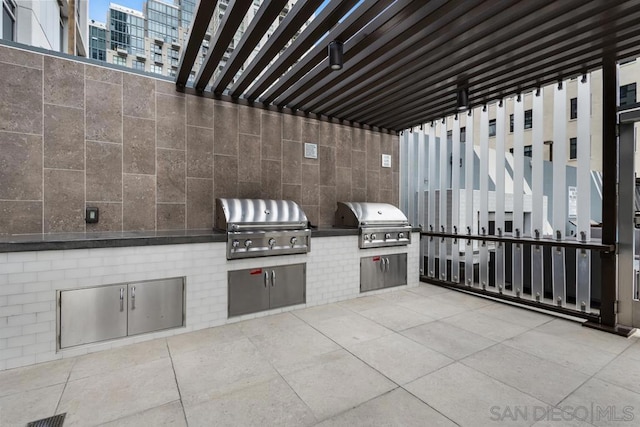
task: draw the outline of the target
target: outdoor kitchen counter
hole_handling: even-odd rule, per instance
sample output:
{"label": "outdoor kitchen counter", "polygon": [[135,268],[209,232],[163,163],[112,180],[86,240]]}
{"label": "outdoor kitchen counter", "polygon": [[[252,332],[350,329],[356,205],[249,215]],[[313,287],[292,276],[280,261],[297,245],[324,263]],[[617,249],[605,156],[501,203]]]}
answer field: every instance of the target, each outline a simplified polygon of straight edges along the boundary
{"label": "outdoor kitchen counter", "polygon": [[[0,253],[32,251],[104,248],[184,244],[219,242],[227,242],[227,233],[220,231],[213,231],[206,229],[194,230],[157,232],[117,232],[49,234],[10,236],[0,236]],[[320,227],[322,228],[312,228],[312,237],[357,236],[358,228]]]}
{"label": "outdoor kitchen counter", "polygon": [[[226,258],[228,241],[227,233],[208,230],[192,230],[176,232],[79,233],[0,237],[0,337],[0,348],[0,370],[73,356],[155,338],[166,337],[289,310],[309,307],[360,297],[360,269],[362,257],[391,257],[398,254],[407,254],[407,286],[418,286],[420,233],[414,232],[408,245],[404,246],[358,249],[358,228],[327,228],[312,229],[310,252],[306,253],[230,260]],[[58,348],[59,318],[62,314],[59,296],[64,292],[97,292],[144,282],[172,283],[182,278],[184,285],[184,326],[145,333],[122,336],[114,339],[64,348]],[[229,316],[228,282],[230,273],[261,268],[277,269],[302,264],[306,266],[305,303],[237,316]],[[389,291],[382,289],[373,293]]]}

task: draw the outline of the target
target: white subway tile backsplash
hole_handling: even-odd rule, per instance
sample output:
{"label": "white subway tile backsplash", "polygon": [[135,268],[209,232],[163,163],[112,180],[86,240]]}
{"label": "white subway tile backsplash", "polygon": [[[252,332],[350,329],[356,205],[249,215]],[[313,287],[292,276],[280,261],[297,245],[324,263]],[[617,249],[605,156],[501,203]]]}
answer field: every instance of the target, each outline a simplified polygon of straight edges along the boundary
{"label": "white subway tile backsplash", "polygon": [[8,275],[8,282],[11,284],[21,284],[26,283],[33,282],[37,281],[37,273],[33,272],[25,272],[23,273],[16,273]]}
{"label": "white subway tile backsplash", "polygon": [[51,264],[51,269],[53,270],[57,270],[74,269],[78,267],[78,260],[76,259],[62,259],[54,261]]}
{"label": "white subway tile backsplash", "polygon": [[51,284],[52,283],[48,281],[38,282],[34,280],[33,282],[24,284],[23,287],[25,293],[32,293],[32,292],[36,293],[44,291],[47,291],[52,289]]}
{"label": "white subway tile backsplash", "polygon": [[42,271],[37,273],[37,281],[42,282],[42,281],[46,281],[59,280],[64,279],[65,275],[65,274],[64,270],[52,270],[48,271]]}
{"label": "white subway tile backsplash", "polygon": [[8,348],[24,347],[25,346],[36,343],[36,334],[28,334],[26,335],[22,335],[16,337],[8,338]]}
{"label": "white subway tile backsplash", "polygon": [[39,333],[36,334],[36,341],[39,343],[45,343],[43,342],[49,343],[53,343],[55,347],[55,339],[56,339],[54,331],[52,329],[51,331]]}
{"label": "white subway tile backsplash", "polygon": [[43,312],[38,312],[36,313],[37,319],[37,323],[43,322],[54,321],[56,318],[56,313],[54,307],[55,307],[55,303],[51,305],[52,310]]}
{"label": "white subway tile backsplash", "polygon": [[0,317],[6,317],[18,315],[23,314],[23,307],[20,303],[19,305],[4,306],[0,307]]}
{"label": "white subway tile backsplash", "polygon": [[[416,233],[414,243],[407,247],[385,248],[363,251],[358,249],[357,236],[314,238],[310,254],[226,261],[225,243],[214,243],[118,248],[106,248],[37,252],[28,255],[14,254],[0,259],[0,307],[8,306],[17,314],[7,316],[0,324],[0,339],[11,339],[13,344],[21,343],[23,338],[25,344],[0,357],[0,369],[78,355],[159,337],[163,337],[304,307],[359,297],[359,259],[363,256],[408,252],[409,286],[418,286],[418,237]],[[186,276],[186,327],[73,348],[56,352],[56,290],[72,289],[153,279]],[[307,262],[307,304],[232,318],[227,318],[227,271],[259,267],[266,267]],[[13,264],[12,273],[2,275],[4,266]],[[17,278],[22,283],[12,283],[11,278]],[[8,284],[2,285],[3,277]]]}
{"label": "white subway tile backsplash", "polygon": [[34,272],[47,271],[51,269],[52,263],[51,261],[36,261],[32,262],[27,262],[23,263],[24,268],[24,272]]}
{"label": "white subway tile backsplash", "polygon": [[28,314],[24,314],[12,316],[8,316],[8,327],[15,326],[21,326],[36,323],[36,314],[32,313]]}
{"label": "white subway tile backsplash", "polygon": [[4,360],[7,361],[7,360],[22,356],[22,348],[20,347],[15,347],[13,348],[9,348],[2,350],[0,350],[0,360]]}
{"label": "white subway tile backsplash", "polygon": [[21,262],[9,262],[2,264],[0,267],[0,274],[4,274],[21,273],[24,271],[23,263]]}
{"label": "white subway tile backsplash", "polygon": [[50,332],[53,326],[53,322],[43,322],[27,325],[22,326],[22,334],[26,335],[29,334],[36,334],[46,332]]}
{"label": "white subway tile backsplash", "polygon": [[37,260],[37,252],[14,252],[5,254],[6,259],[5,262],[10,263],[19,262],[19,263]]}
{"label": "white subway tile backsplash", "polygon": [[20,326],[8,327],[9,326],[4,326],[0,328],[0,339],[8,338],[21,335],[22,333],[22,327]]}
{"label": "white subway tile backsplash", "polygon": [[54,302],[50,301],[46,301],[44,302],[40,302],[28,304],[23,305],[23,311],[26,315],[26,313],[36,313],[49,312],[55,308]]}

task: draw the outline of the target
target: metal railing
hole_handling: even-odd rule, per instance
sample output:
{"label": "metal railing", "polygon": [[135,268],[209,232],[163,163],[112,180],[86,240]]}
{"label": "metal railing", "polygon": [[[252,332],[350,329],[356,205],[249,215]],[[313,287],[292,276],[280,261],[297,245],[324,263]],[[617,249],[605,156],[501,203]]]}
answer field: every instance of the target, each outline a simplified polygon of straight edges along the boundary
{"label": "metal railing", "polygon": [[[460,289],[543,309],[583,318],[599,324],[602,312],[611,304],[603,303],[602,297],[608,293],[603,291],[603,287],[615,286],[615,279],[602,284],[600,269],[600,255],[615,253],[615,246],[603,244],[595,241],[562,240],[504,235],[476,235],[429,231],[421,233],[420,257],[421,281],[437,285]],[[579,269],[585,267],[589,269],[588,273],[591,279],[588,283],[579,283]],[[488,257],[480,256],[480,252],[488,252]],[[590,262],[581,262],[589,256]]]}

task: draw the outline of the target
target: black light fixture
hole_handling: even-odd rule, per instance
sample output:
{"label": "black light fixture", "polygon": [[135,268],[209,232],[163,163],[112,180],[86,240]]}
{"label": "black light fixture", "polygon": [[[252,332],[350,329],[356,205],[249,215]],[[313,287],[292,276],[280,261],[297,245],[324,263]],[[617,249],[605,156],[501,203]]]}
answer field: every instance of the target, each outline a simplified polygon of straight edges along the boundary
{"label": "black light fixture", "polygon": [[460,111],[464,111],[468,109],[469,103],[469,91],[467,87],[458,87],[457,92],[457,109]]}
{"label": "black light fixture", "polygon": [[338,70],[342,69],[343,65],[343,43],[337,40],[333,40],[335,41],[330,42],[328,48],[328,52],[330,68],[332,70]]}

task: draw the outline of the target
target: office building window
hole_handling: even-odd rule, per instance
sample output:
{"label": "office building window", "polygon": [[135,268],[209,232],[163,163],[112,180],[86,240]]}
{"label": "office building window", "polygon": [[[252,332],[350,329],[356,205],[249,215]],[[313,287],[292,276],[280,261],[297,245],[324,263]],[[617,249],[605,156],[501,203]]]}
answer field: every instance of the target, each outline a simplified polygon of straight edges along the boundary
{"label": "office building window", "polygon": [[496,119],[493,119],[489,120],[489,137],[493,137],[496,136]]}
{"label": "office building window", "polygon": [[570,119],[576,119],[577,117],[577,98],[571,98],[570,101]]}
{"label": "office building window", "polygon": [[148,36],[166,42],[178,42],[178,31],[180,10],[178,7],[154,0],[149,0],[146,4],[147,26]]}
{"label": "office building window", "polygon": [[524,129],[531,129],[532,127],[532,111],[531,109],[529,110],[525,110],[524,125]]}
{"label": "office building window", "polygon": [[89,27],[89,40],[90,58],[102,61],[107,61],[106,53],[107,43],[107,36],[106,29],[90,24]]}
{"label": "office building window", "polygon": [[116,55],[112,57],[112,63],[116,65],[126,66],[126,59],[120,56]]}
{"label": "office building window", "polygon": [[133,69],[143,71],[145,70],[145,64],[143,61],[135,60],[132,63],[132,65]]}
{"label": "office building window", "polygon": [[[527,145],[523,147],[523,153],[524,157],[529,157],[531,158],[533,153],[532,150],[532,145]],[[514,149],[510,147],[509,151],[512,155],[514,153]]]}
{"label": "office building window", "polygon": [[575,138],[570,138],[570,148],[569,159],[577,159],[577,138],[573,137]]}
{"label": "office building window", "polygon": [[171,65],[176,66],[180,65],[179,64],[179,58],[180,58],[178,49],[169,49],[169,52],[168,50]]}
{"label": "office building window", "polygon": [[466,127],[461,127],[460,130],[460,142],[466,142]]}
{"label": "office building window", "polygon": [[[532,111],[530,108],[529,110],[525,110],[524,115],[524,129],[531,129],[532,127]],[[512,134],[514,131],[514,114],[510,114],[510,125],[509,130]]]}
{"label": "office building window", "polygon": [[110,9],[109,13],[110,43],[111,50],[122,50],[132,54],[144,54],[145,50],[144,38],[145,36],[145,21],[144,17],[127,13],[116,9]]}
{"label": "office building window", "polygon": [[152,64],[150,68],[150,70],[152,73],[161,74],[163,73],[162,68],[162,66],[158,65]]}
{"label": "office building window", "polygon": [[2,0],[2,39],[13,41],[15,41],[16,8],[16,4],[14,0]]}
{"label": "office building window", "polygon": [[631,83],[631,84],[620,86],[620,107],[636,104],[636,83]]}

